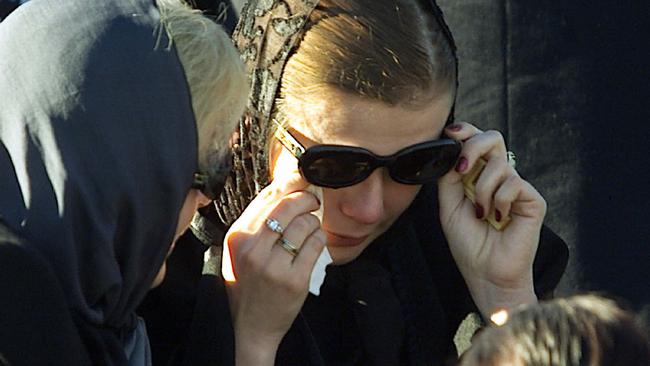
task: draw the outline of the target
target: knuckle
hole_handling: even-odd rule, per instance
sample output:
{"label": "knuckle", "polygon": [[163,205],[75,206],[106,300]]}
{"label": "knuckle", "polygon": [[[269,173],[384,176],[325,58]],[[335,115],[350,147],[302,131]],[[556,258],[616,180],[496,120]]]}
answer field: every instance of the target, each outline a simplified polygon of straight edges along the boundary
{"label": "knuckle", "polygon": [[302,233],[308,233],[312,231],[317,227],[318,223],[318,219],[310,214],[305,214],[295,217],[291,225],[294,229],[299,231]]}
{"label": "knuckle", "polygon": [[508,197],[504,191],[500,190],[495,193],[494,200],[496,206],[498,206],[502,207],[508,204],[509,202]]}
{"label": "knuckle", "polygon": [[303,292],[306,286],[303,282],[301,276],[294,276],[287,278],[282,281],[282,285],[285,291],[286,291],[293,294],[299,294]]}
{"label": "knuckle", "polygon": [[303,233],[308,231],[310,228],[310,223],[306,215],[300,215],[293,219],[292,226],[294,226],[296,230],[298,230]]}
{"label": "knuckle", "polygon": [[231,249],[239,247],[244,241],[244,236],[238,231],[231,228],[226,234],[224,240],[226,243]]}
{"label": "knuckle", "polygon": [[277,191],[273,185],[269,185],[260,191],[260,193],[254,198],[259,199],[268,199],[273,196],[276,192]]}
{"label": "knuckle", "polygon": [[311,231],[313,231],[320,227],[320,220],[314,214],[310,213],[308,214],[306,214],[306,219],[308,220],[310,227]]}
{"label": "knuckle", "polygon": [[476,200],[482,202],[486,200],[489,194],[488,190],[488,186],[485,180],[483,180],[479,179],[476,184],[475,187],[475,192]]}
{"label": "knuckle", "polygon": [[546,211],[547,213],[548,206],[547,202],[542,196],[538,194],[537,197],[537,199],[535,201],[535,206],[538,211],[545,215]]}
{"label": "knuckle", "polygon": [[508,184],[512,186],[514,188],[520,190],[522,189],[524,184],[524,180],[520,177],[518,175],[512,174],[514,175],[509,176],[507,180]]}
{"label": "knuckle", "polygon": [[540,196],[540,207],[542,211],[542,212],[546,213],[548,208],[548,206],[547,202],[544,198]]}
{"label": "knuckle", "polygon": [[275,271],[270,268],[270,266],[267,266],[261,273],[261,277],[262,281],[270,285],[284,287],[284,283],[286,282],[279,272]]}
{"label": "knuckle", "polygon": [[494,139],[495,139],[500,143],[505,143],[505,140],[503,135],[500,131],[496,130],[489,130],[484,133],[487,137]]}
{"label": "knuckle", "polygon": [[282,196],[278,201],[276,205],[275,212],[280,211],[288,210],[294,203],[295,199],[291,196]]}
{"label": "knuckle", "polygon": [[315,252],[316,250],[322,246],[324,246],[326,239],[316,234],[312,234],[304,243],[303,248],[302,246],[301,250],[306,250]]}
{"label": "knuckle", "polygon": [[262,263],[254,251],[250,250],[242,254],[238,257],[242,267],[246,268],[253,271],[257,270],[262,267]]}
{"label": "knuckle", "polygon": [[327,237],[324,231],[319,229],[312,235],[313,238],[316,242],[316,244],[321,245],[325,245],[327,242]]}
{"label": "knuckle", "polygon": [[464,140],[462,149],[467,153],[467,152],[471,152],[476,148],[477,144],[477,143],[476,135],[474,135],[465,140]]}
{"label": "knuckle", "polygon": [[276,210],[289,210],[296,213],[301,211],[305,211],[309,209],[313,209],[318,208],[318,202],[315,196],[308,192],[302,192],[302,191],[286,195],[281,197],[276,205]]}

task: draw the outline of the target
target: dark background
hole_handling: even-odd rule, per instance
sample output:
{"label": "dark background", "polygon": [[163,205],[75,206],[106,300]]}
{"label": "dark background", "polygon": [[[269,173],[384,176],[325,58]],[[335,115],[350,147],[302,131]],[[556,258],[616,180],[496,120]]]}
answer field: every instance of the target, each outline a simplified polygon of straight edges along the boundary
{"label": "dark background", "polygon": [[503,132],[511,149],[517,153],[519,171],[541,191],[548,203],[547,224],[566,240],[571,250],[570,266],[560,286],[560,295],[593,289],[623,299],[639,310],[650,303],[650,226],[647,220],[650,214],[650,126],[650,51],[650,7],[646,1],[571,1],[541,0],[529,1],[439,0],[458,43],[460,62],[460,86],[458,117],[475,122],[486,128],[496,128]]}
{"label": "dark background", "polygon": [[[621,299],[647,315],[650,311],[650,224],[646,221],[650,216],[650,126],[650,4],[644,1],[480,0],[439,0],[459,47],[460,65],[460,86],[457,113],[459,119],[473,122],[485,129],[496,128],[504,133],[510,149],[517,153],[519,171],[541,191],[549,205],[547,224],[566,240],[572,250],[569,267],[559,289],[560,296],[593,289]],[[193,0],[193,4],[215,17],[221,13],[218,0]],[[235,0],[235,6],[227,9],[226,26],[232,29],[241,1]],[[0,0],[0,19],[17,6],[18,1]]]}

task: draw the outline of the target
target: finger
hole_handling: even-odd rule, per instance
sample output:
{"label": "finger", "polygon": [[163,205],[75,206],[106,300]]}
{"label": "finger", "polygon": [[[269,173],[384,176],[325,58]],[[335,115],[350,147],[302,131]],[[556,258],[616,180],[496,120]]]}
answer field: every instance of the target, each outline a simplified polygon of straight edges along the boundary
{"label": "finger", "polygon": [[[504,181],[511,175],[516,175],[516,173],[506,162],[499,159],[491,159],[480,174],[475,185],[475,199],[476,217],[480,219],[484,218],[491,210],[493,206],[493,198],[497,190]],[[499,218],[502,213],[500,210],[499,214],[495,213],[495,217]]]}
{"label": "finger", "polygon": [[302,178],[299,172],[295,171],[283,175],[283,179],[277,179],[273,181],[258,194],[251,202],[246,210],[253,215],[260,217],[266,217],[269,213],[268,206],[273,206],[273,202],[288,194],[304,190],[310,184]]}
{"label": "finger", "polygon": [[464,141],[482,132],[482,131],[473,125],[469,123],[465,122],[457,122],[453,124],[446,127],[444,131],[445,135],[450,138],[459,141]]}
{"label": "finger", "polygon": [[465,145],[476,145],[477,141],[470,142],[484,133],[472,124],[465,122],[457,122],[445,128],[444,132],[448,137],[458,141],[463,141],[463,149],[460,154],[455,167],[438,180],[443,190],[449,189],[451,194],[456,195],[461,195],[463,191],[456,186],[460,181],[463,175],[471,171],[481,153],[475,152],[476,148],[472,148],[467,152]]}
{"label": "finger", "polygon": [[296,272],[308,275],[307,280],[311,275],[311,273],[321,253],[325,247],[327,242],[327,238],[325,233],[320,229],[318,229],[308,237],[303,244],[299,253],[294,260],[292,265],[296,270]]}
{"label": "finger", "polygon": [[517,175],[512,175],[506,179],[495,193],[494,198],[495,209],[500,211],[502,218],[511,214],[523,217],[528,217],[542,219],[546,212],[546,202],[538,191],[529,183]]}
{"label": "finger", "polygon": [[[505,140],[500,132],[493,130],[477,134],[464,142],[457,167],[456,171],[462,174],[465,174],[471,171],[478,159],[482,157],[489,162],[492,159],[498,159],[505,162],[507,161],[506,154]],[[463,158],[465,162],[463,165]]]}
{"label": "finger", "polygon": [[298,217],[316,210],[320,207],[317,197],[311,193],[306,191],[298,191],[285,196],[275,203],[274,207],[268,211],[268,215],[263,218],[265,222],[261,229],[265,235],[272,240],[266,242],[270,250],[270,244],[273,244],[281,235],[268,227],[266,223],[266,219],[272,219],[277,221],[283,229],[283,235],[287,235],[288,226]]}
{"label": "finger", "polygon": [[[294,218],[288,226],[283,234],[282,238],[288,241],[290,245],[297,249],[299,253],[303,244],[310,235],[320,228],[320,222],[316,216],[310,213],[300,215]],[[285,268],[289,267],[295,256],[291,253],[278,242],[276,240],[276,245],[273,246],[271,255],[272,261],[278,261]]]}
{"label": "finger", "polygon": [[222,274],[224,279],[228,282],[232,282],[236,281],[240,273],[251,273],[254,269],[259,267],[266,259],[259,253],[252,250],[255,247],[249,243],[254,239],[252,235],[238,231],[229,231],[224,239],[222,253]]}
{"label": "finger", "polygon": [[275,187],[279,192],[284,194],[300,190],[303,190],[310,184],[301,176],[298,165],[298,160],[292,155],[285,150],[282,150],[282,152],[275,163],[273,180],[272,181],[271,186]]}

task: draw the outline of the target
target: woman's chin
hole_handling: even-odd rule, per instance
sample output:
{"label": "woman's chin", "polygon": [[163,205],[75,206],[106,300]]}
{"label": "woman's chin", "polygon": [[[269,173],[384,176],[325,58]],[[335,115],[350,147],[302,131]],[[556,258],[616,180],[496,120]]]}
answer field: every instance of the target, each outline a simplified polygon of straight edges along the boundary
{"label": "woman's chin", "polygon": [[332,265],[341,265],[346,264],[352,261],[358,257],[362,253],[366,246],[356,246],[352,247],[346,246],[332,246],[328,245],[327,248],[333,261]]}

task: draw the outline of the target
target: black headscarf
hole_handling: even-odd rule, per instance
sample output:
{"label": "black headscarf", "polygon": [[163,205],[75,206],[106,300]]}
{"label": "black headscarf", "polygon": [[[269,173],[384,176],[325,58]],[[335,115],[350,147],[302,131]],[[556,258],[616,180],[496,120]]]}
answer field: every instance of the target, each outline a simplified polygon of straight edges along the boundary
{"label": "black headscarf", "polygon": [[152,0],[126,0],[90,2],[85,0],[34,0],[20,7],[0,25],[0,221],[25,239],[26,245],[43,256],[55,272],[63,288],[72,316],[97,363],[110,364],[121,362],[126,340],[135,330],[137,321],[134,310],[149,289],[173,240],[179,212],[197,167],[197,135],[188,88],[180,62],[160,23],[159,13]]}

